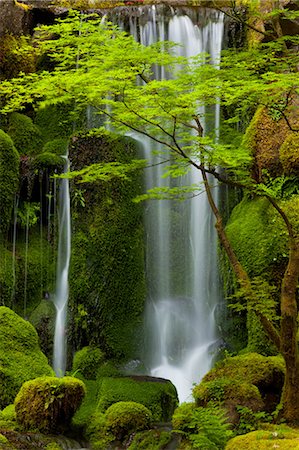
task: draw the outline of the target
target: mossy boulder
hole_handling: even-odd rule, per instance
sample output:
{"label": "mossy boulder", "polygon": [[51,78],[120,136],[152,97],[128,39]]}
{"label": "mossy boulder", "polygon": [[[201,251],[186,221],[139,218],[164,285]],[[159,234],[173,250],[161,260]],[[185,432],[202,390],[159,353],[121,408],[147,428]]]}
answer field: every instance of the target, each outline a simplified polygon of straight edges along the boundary
{"label": "mossy boulder", "polygon": [[23,319],[7,307],[1,306],[0,309],[0,408],[3,408],[13,402],[16,395],[24,382],[43,375],[52,375],[53,371],[49,365],[46,357],[40,350],[37,333],[33,326],[27,321]]}
{"label": "mossy boulder", "polygon": [[17,190],[19,173],[19,155],[9,135],[2,130],[0,130],[0,232],[5,232],[8,228],[11,217],[14,196]]}
{"label": "mossy boulder", "polygon": [[77,372],[78,371],[82,374],[84,378],[89,379],[97,379],[97,372],[104,360],[104,354],[99,348],[95,347],[86,346],[80,350],[75,353],[73,361],[73,371]]}
{"label": "mossy boulder", "polygon": [[227,358],[206,374],[201,383],[194,388],[193,393],[197,405],[203,406],[215,401],[222,403],[228,412],[232,421],[236,423],[238,419],[236,407],[239,405],[247,407],[254,411],[265,410],[268,412],[272,412],[279,402],[283,385],[285,368],[283,359],[279,356],[265,357],[256,353],[251,353]]}
{"label": "mossy boulder", "polygon": [[237,424],[239,420],[239,416],[236,406],[243,406],[249,408],[254,412],[261,411],[265,406],[258,388],[254,385],[247,382],[222,377],[211,381],[201,383],[198,387],[194,389],[194,396],[196,399],[196,404],[199,406],[206,406],[214,402],[220,403],[225,409],[231,423]]}
{"label": "mossy boulder", "polygon": [[64,431],[70,425],[71,419],[83,400],[85,393],[85,387],[82,381],[72,377],[65,377],[61,378],[51,377],[40,377],[24,383],[16,397],[15,404],[16,417],[19,424],[26,429],[37,429],[45,433],[52,433]]}
{"label": "mossy boulder", "polygon": [[299,137],[298,133],[290,133],[285,140],[280,149],[280,159],[283,169],[284,173],[287,175],[297,175],[298,177],[299,171]]}
{"label": "mossy boulder", "polygon": [[[90,183],[72,185],[72,220],[74,232],[72,239],[72,255],[70,269],[70,307],[73,312],[69,327],[69,335],[74,348],[81,348],[91,342],[103,349],[107,358],[122,360],[140,359],[142,352],[143,317],[145,296],[146,296],[144,269],[144,235],[142,206],[131,201],[142,192],[142,180],[139,173],[135,172],[130,175],[130,180],[114,178],[108,182],[98,181]],[[80,133],[72,138],[69,148],[69,154],[72,170],[80,170],[90,164],[117,162],[128,164],[137,157],[138,147],[132,139],[107,132],[91,130],[87,133]]]}
{"label": "mossy boulder", "polygon": [[40,153],[42,149],[42,135],[40,130],[38,126],[34,124],[31,118],[23,114],[15,112],[10,115],[7,133],[10,135],[13,141],[16,148],[21,155],[34,155]]}
{"label": "mossy boulder", "polygon": [[98,396],[98,410],[104,412],[113,404],[122,401],[131,401],[140,403],[147,407],[151,412],[155,421],[169,421],[178,402],[176,389],[170,381],[158,378],[141,376],[130,376],[132,377],[112,378],[101,378]]}
{"label": "mossy boulder", "polygon": [[105,422],[105,426],[107,431],[113,434],[117,440],[122,440],[127,437],[132,433],[138,431],[148,429],[152,421],[152,415],[149,409],[143,405],[132,401],[120,402],[115,403],[108,408],[105,414],[106,417]]}
{"label": "mossy boulder", "polygon": [[275,426],[268,430],[257,430],[244,435],[238,436],[230,440],[225,448],[225,450],[264,450],[272,449],[291,450],[299,449],[299,430],[289,428],[285,426]]}

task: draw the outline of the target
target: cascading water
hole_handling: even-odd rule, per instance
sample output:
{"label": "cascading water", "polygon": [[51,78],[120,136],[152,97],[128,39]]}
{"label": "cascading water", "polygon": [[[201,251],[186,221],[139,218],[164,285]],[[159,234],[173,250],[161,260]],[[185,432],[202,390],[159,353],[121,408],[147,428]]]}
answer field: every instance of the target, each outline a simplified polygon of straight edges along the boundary
{"label": "cascading water", "polygon": [[[53,367],[57,376],[61,376],[64,375],[66,367],[66,337],[65,333],[67,306],[69,292],[68,277],[71,248],[71,225],[70,204],[69,183],[69,179],[60,179],[60,186],[59,211],[59,233],[58,252],[57,265],[56,286],[56,290],[54,298],[54,302],[56,309],[56,317],[54,339]],[[69,162],[67,156],[64,171],[67,172],[69,168]]]}
{"label": "cascading water", "polygon": [[[148,284],[148,301],[146,315],[146,321],[148,333],[148,365],[152,375],[170,379],[177,387],[180,401],[186,401],[190,395],[192,384],[199,381],[212,365],[213,350],[217,344],[217,333],[214,317],[214,310],[221,297],[218,279],[216,241],[213,219],[205,193],[195,198],[179,203],[164,200],[148,202],[145,213],[147,244],[146,268]],[[197,19],[202,25],[195,24],[187,15],[176,13],[171,9],[171,16],[166,23],[163,16],[158,14],[154,5],[149,11],[147,21],[131,19],[131,33],[145,45],[160,40],[170,40],[181,44],[177,51],[182,55],[190,57],[200,53],[207,53],[211,55],[212,63],[216,64],[220,56],[223,32],[223,15],[213,10],[199,10]],[[146,157],[155,168],[146,170],[146,187],[173,185],[174,181],[162,178],[163,165],[156,164],[170,156],[147,139],[142,141]],[[183,183],[188,184],[198,183],[202,181],[199,173],[195,168]],[[203,124],[205,128],[219,129],[219,107],[213,113],[213,123]],[[160,150],[160,156],[153,156],[153,150]],[[155,73],[156,76],[163,77],[163,73]]]}

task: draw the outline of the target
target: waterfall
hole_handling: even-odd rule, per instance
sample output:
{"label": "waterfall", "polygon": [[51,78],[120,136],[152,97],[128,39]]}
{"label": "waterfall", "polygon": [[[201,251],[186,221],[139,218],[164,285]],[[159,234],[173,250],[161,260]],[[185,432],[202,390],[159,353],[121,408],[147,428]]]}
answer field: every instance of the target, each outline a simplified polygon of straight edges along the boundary
{"label": "waterfall", "polygon": [[[56,309],[56,317],[54,339],[53,367],[57,376],[63,376],[66,368],[66,336],[65,331],[66,325],[67,305],[69,292],[68,277],[71,248],[71,227],[70,204],[69,183],[69,179],[61,179],[60,182],[59,209],[59,221],[58,225],[59,229],[59,234],[56,283],[56,290],[54,298],[54,302]],[[69,162],[67,156],[64,171],[66,173],[69,169]]]}
{"label": "waterfall", "polygon": [[[147,364],[152,375],[169,379],[177,386],[180,402],[190,400],[192,384],[198,382],[211,367],[214,351],[217,346],[217,332],[214,317],[214,310],[221,297],[217,266],[217,241],[213,218],[205,193],[197,197],[180,203],[166,200],[148,202],[145,214],[146,242],[147,251],[146,268],[148,287],[148,298],[146,312],[146,320],[148,340],[147,357]],[[215,65],[220,56],[223,32],[223,15],[213,10],[198,9],[196,22],[186,15],[172,10],[165,23],[165,16],[157,13],[157,7],[153,6],[148,11],[147,20],[130,18],[131,33],[145,45],[165,39],[179,43],[178,54],[190,57],[202,52],[209,53]],[[168,158],[167,152],[148,139],[142,138],[145,157],[156,167],[146,170],[146,189],[156,186],[174,186],[174,180],[161,178],[163,169],[157,162]],[[205,119],[204,130],[214,129],[218,133],[220,112],[217,106],[213,112],[213,121]],[[202,182],[199,172],[195,169],[181,181],[184,185]],[[164,73],[157,73],[154,67],[155,77],[164,77]],[[160,150],[160,156],[153,156],[153,150]]]}

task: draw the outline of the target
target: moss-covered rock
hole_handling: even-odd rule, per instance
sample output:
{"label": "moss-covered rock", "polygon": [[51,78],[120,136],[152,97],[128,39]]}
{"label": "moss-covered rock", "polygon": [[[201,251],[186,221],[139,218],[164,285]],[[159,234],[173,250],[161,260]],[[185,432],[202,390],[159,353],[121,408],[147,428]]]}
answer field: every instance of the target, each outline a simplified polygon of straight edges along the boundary
{"label": "moss-covered rock", "polygon": [[53,372],[48,363],[46,358],[40,350],[39,345],[37,332],[31,324],[20,317],[7,307],[2,306],[0,309],[0,408],[3,408],[13,402],[16,395],[23,383],[28,380],[44,375],[52,375]]}
{"label": "moss-covered rock", "polygon": [[290,133],[287,137],[284,142],[280,148],[280,159],[283,169],[284,173],[287,175],[299,175],[299,137],[298,133]]}
{"label": "moss-covered rock", "polygon": [[291,450],[299,449],[299,430],[289,428],[285,426],[276,426],[271,428],[271,430],[257,430],[241,436],[238,436],[230,440],[225,448],[225,450],[264,450],[272,449]]}
{"label": "moss-covered rock", "polygon": [[113,404],[122,401],[133,401],[142,404],[148,408],[151,412],[155,421],[169,421],[178,402],[176,390],[170,381],[162,379],[150,377],[143,377],[131,376],[133,377],[111,378],[103,378],[99,387],[98,400],[98,410],[104,412]]}
{"label": "moss-covered rock", "polygon": [[[72,312],[72,320],[70,326],[70,334],[73,348],[82,348],[90,342],[102,348],[108,358],[141,358],[143,314],[145,295],[144,254],[144,235],[142,215],[142,206],[134,204],[132,200],[141,190],[141,181],[140,174],[132,174],[131,181],[114,179],[107,183],[101,182],[72,185],[73,223],[72,255],[70,270],[70,304]],[[120,137],[112,133],[90,132],[73,137],[69,150],[72,169],[79,170],[92,163],[118,161],[122,163],[128,163],[136,157],[136,145],[131,139]]]}
{"label": "moss-covered rock", "polygon": [[21,155],[34,155],[40,153],[42,149],[42,135],[40,129],[33,122],[31,118],[23,114],[14,112],[10,115],[7,133],[10,135],[13,141],[16,148]]}
{"label": "moss-covered rock", "polygon": [[13,199],[18,187],[19,165],[19,156],[17,150],[16,150],[10,137],[2,130],[0,130],[0,232],[5,232],[10,222],[13,203]]}
{"label": "moss-covered rock", "polygon": [[254,158],[253,175],[257,180],[261,180],[263,171],[265,170],[273,176],[280,175],[282,171],[279,156],[279,149],[286,137],[289,131],[288,127],[283,118],[278,121],[271,117],[268,110],[261,106],[256,112],[252,120],[245,133],[242,145],[248,148],[248,149]]}
{"label": "moss-covered rock", "polygon": [[58,156],[62,156],[66,154],[67,149],[68,145],[68,139],[64,138],[57,138],[47,142],[46,143],[43,148],[43,153],[49,153],[54,154]]}
{"label": "moss-covered rock", "polygon": [[149,409],[143,405],[132,401],[120,402],[115,403],[108,408],[105,414],[106,418],[105,423],[106,430],[114,435],[117,440],[122,440],[127,437],[132,433],[138,431],[148,429],[152,421],[152,415]]}
{"label": "moss-covered rock", "polygon": [[87,346],[76,352],[74,356],[73,363],[73,371],[77,372],[78,370],[82,374],[84,378],[89,379],[97,379],[97,372],[99,368],[102,364],[104,359],[104,354],[99,348]]}
{"label": "moss-covered rock", "polygon": [[223,404],[235,420],[238,416],[233,417],[236,412],[236,406],[241,405],[246,406],[255,411],[263,409],[269,412],[273,411],[279,402],[283,385],[285,368],[283,359],[279,356],[265,357],[255,353],[251,353],[227,358],[206,374],[201,383],[194,388],[193,393],[195,399],[198,405],[204,405],[214,401],[223,402]]}
{"label": "moss-covered rock", "polygon": [[58,432],[67,429],[70,423],[72,417],[80,405],[85,394],[85,387],[82,381],[72,377],[65,377],[61,378],[51,377],[40,377],[24,383],[16,397],[15,402],[15,408],[17,421],[26,429],[37,429],[45,433]]}
{"label": "moss-covered rock", "polygon": [[205,406],[215,402],[222,405],[225,409],[230,422],[236,424],[239,422],[239,415],[237,409],[238,406],[246,407],[255,412],[263,410],[264,406],[264,403],[258,388],[254,385],[247,382],[223,377],[224,378],[217,378],[214,380],[202,383],[194,389],[194,396],[196,400],[196,404],[199,406]]}
{"label": "moss-covered rock", "polygon": [[[288,240],[287,231],[281,218],[266,198],[255,198],[253,199],[245,197],[233,210],[226,227],[226,231],[232,245],[241,263],[249,275],[254,281],[256,290],[261,293],[266,291],[272,289],[270,297],[278,302],[280,293],[278,288],[275,289],[268,286],[278,286],[282,279],[287,262],[288,248]],[[275,354],[276,350],[273,345],[265,334],[259,320],[251,310],[247,315],[248,351],[258,352],[265,355]],[[231,283],[231,291],[229,295],[233,294],[237,283],[228,276],[229,272],[225,276]],[[226,263],[227,259],[224,255],[222,265],[224,271],[229,271]],[[234,303],[237,300],[233,298],[230,303]],[[238,321],[240,316],[236,316]]]}
{"label": "moss-covered rock", "polygon": [[226,227],[226,231],[232,245],[236,252],[238,257],[250,276],[258,276],[273,266],[273,272],[280,264],[285,263],[287,253],[287,232],[284,226],[282,219],[270,204],[266,198],[258,198],[252,199],[248,198],[244,198],[234,209]]}

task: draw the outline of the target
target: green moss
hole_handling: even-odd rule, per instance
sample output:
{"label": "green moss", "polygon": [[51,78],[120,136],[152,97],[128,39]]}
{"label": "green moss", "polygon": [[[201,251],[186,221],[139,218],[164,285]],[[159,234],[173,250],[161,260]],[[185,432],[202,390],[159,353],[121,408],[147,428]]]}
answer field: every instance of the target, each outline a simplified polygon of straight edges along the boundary
{"label": "green moss", "polygon": [[172,435],[171,432],[158,430],[158,429],[143,431],[135,433],[132,441],[127,450],[160,450],[166,448],[170,443],[172,439]]}
{"label": "green moss", "polygon": [[[79,198],[83,201],[73,201],[73,223],[74,231],[72,245],[72,255],[70,271],[70,302],[73,313],[71,333],[75,348],[80,348],[90,342],[103,348],[108,358],[140,358],[145,294],[144,257],[144,235],[142,215],[142,206],[134,204],[132,200],[141,190],[141,180],[138,174],[132,174],[132,182],[115,179],[107,183],[99,182],[92,184],[80,185],[72,188],[73,198]],[[72,167],[77,170],[90,163],[116,161],[129,162],[136,157],[136,146],[131,140],[107,133],[91,133],[75,136],[70,147],[70,156]]]}
{"label": "green moss", "polygon": [[74,356],[73,363],[73,371],[78,371],[87,379],[96,379],[97,375],[97,370],[101,365],[104,359],[104,354],[99,348],[87,346],[76,352]]}
{"label": "green moss", "polygon": [[265,408],[268,412],[273,412],[279,402],[284,380],[284,360],[279,356],[265,357],[254,353],[227,358],[206,374],[201,383],[194,388],[193,393],[195,399],[198,405],[204,405],[215,401],[223,404],[229,412],[232,422],[237,422],[239,416],[236,411],[236,406],[241,405],[257,411]]}
{"label": "green moss", "polygon": [[65,159],[62,157],[50,152],[42,152],[41,154],[37,155],[34,161],[33,166],[34,168],[39,169],[43,169],[47,168],[51,169],[56,168],[63,168],[65,164]]}
{"label": "green moss", "polygon": [[212,369],[204,376],[203,381],[209,381],[214,380],[220,377],[227,377],[236,379],[257,385],[262,384],[270,384],[275,381],[275,379],[279,377],[281,383],[281,379],[284,375],[285,369],[283,358],[279,356],[275,356],[265,357],[256,353],[250,353],[233,357],[228,357],[224,360],[218,363],[216,367]]}
{"label": "green moss", "polygon": [[117,440],[121,440],[128,436],[132,433],[138,431],[148,429],[152,421],[152,415],[149,409],[143,405],[132,401],[125,402],[118,402],[110,406],[107,410],[105,414],[106,417],[105,424],[107,431],[113,434]]}
{"label": "green moss", "polygon": [[[41,352],[39,347],[38,336],[33,326],[8,308],[3,306],[0,309],[0,407],[2,408],[13,402],[15,396],[25,380],[26,381],[42,375],[52,375],[53,371],[48,364],[46,357]],[[9,352],[6,350],[9,342]]]}
{"label": "green moss", "polygon": [[228,401],[230,404],[247,406],[253,409],[251,403],[253,403],[256,409],[261,409],[263,406],[261,395],[257,387],[247,382],[232,379],[223,377],[224,378],[217,378],[211,381],[203,382],[194,389],[193,394],[198,405],[203,406],[207,405],[210,402],[217,402],[219,403]]}
{"label": "green moss", "polygon": [[8,130],[7,131],[11,137],[13,141],[16,148],[21,155],[34,155],[41,152],[42,146],[42,137],[40,129],[33,123],[31,118],[23,114],[19,113],[12,113],[9,118]]}
{"label": "green moss", "polygon": [[242,263],[250,276],[257,276],[262,274],[272,266],[277,267],[287,255],[287,233],[282,220],[278,214],[270,204],[267,199],[263,198],[250,199],[244,198],[234,209],[227,225],[226,231],[236,253]]}
{"label": "green moss", "polygon": [[4,232],[7,230],[11,217],[13,203],[13,199],[18,187],[19,165],[19,156],[17,150],[16,150],[10,137],[2,130],[0,130],[0,232]]}
{"label": "green moss", "polygon": [[16,419],[15,411],[15,407],[14,404],[11,404],[7,406],[1,411],[0,412],[0,420],[5,420],[12,421]]}
{"label": "green moss", "polygon": [[16,77],[21,71],[27,73],[35,71],[35,49],[28,43],[28,39],[24,36],[14,36],[10,34],[5,34],[7,35],[1,36],[0,47],[0,79],[4,79]]}
{"label": "green moss", "polygon": [[84,383],[86,387],[86,394],[84,398],[82,403],[79,408],[76,412],[72,420],[73,425],[77,428],[82,428],[87,427],[90,422],[90,419],[95,412],[97,405],[97,400],[98,386],[95,380],[86,380],[83,378]]}
{"label": "green moss", "polygon": [[[55,143],[49,144],[49,147],[44,148],[44,151],[50,151],[51,153],[55,153],[61,145],[61,140],[67,140],[73,132],[75,118],[73,114],[74,107],[73,103],[69,105],[65,104],[59,104],[57,105],[50,105],[46,107],[39,108],[36,114],[35,122],[38,127],[43,130],[43,142],[54,141],[55,139]],[[61,154],[65,154],[65,150],[64,152]]]}
{"label": "green moss", "polygon": [[3,447],[4,444],[8,444],[9,442],[7,438],[2,434],[0,434],[0,448],[4,448]]}
{"label": "green moss", "polygon": [[285,426],[276,426],[272,427],[271,431],[262,430],[254,431],[250,433],[240,436],[238,436],[230,440],[226,446],[226,450],[243,450],[247,449],[254,450],[258,450],[279,449],[284,450],[299,449],[299,431],[294,429],[289,428]]}
{"label": "green moss", "polygon": [[99,390],[98,399],[98,410],[104,412],[111,405],[120,401],[133,401],[142,404],[148,408],[151,412],[155,421],[169,421],[177,404],[177,395],[176,390],[170,381],[155,380],[144,377],[124,377],[122,378],[102,378]]}
{"label": "green moss", "polygon": [[280,149],[280,159],[285,174],[290,175],[298,175],[299,171],[299,138],[298,133],[290,133],[287,137],[282,145]]}
{"label": "green moss", "polygon": [[18,422],[26,429],[37,429],[45,433],[61,431],[66,429],[69,425],[72,417],[80,405],[85,394],[85,387],[83,382],[75,378],[71,377],[55,378],[57,377],[40,377],[24,383],[16,397],[15,402],[16,417]]}
{"label": "green moss", "polygon": [[[279,283],[283,276],[287,261],[288,249],[288,238],[286,229],[282,220],[267,199],[263,198],[244,198],[234,209],[226,227],[226,231],[229,239],[241,263],[251,278],[259,277],[260,289],[256,283],[256,289],[262,290],[262,283],[269,283],[270,286],[279,286]],[[267,355],[275,354],[276,350],[265,334],[259,321],[252,312],[247,315],[248,345],[248,351],[255,351]],[[279,301],[279,288],[275,292],[271,292],[271,297]],[[227,282],[232,279],[226,274]],[[235,289],[235,281],[230,286]],[[224,271],[228,269],[224,264],[223,266]],[[234,298],[231,303],[236,301]]]}
{"label": "green moss", "polygon": [[46,143],[43,148],[43,153],[50,153],[59,156],[65,155],[68,145],[68,139],[58,138],[56,138]]}

